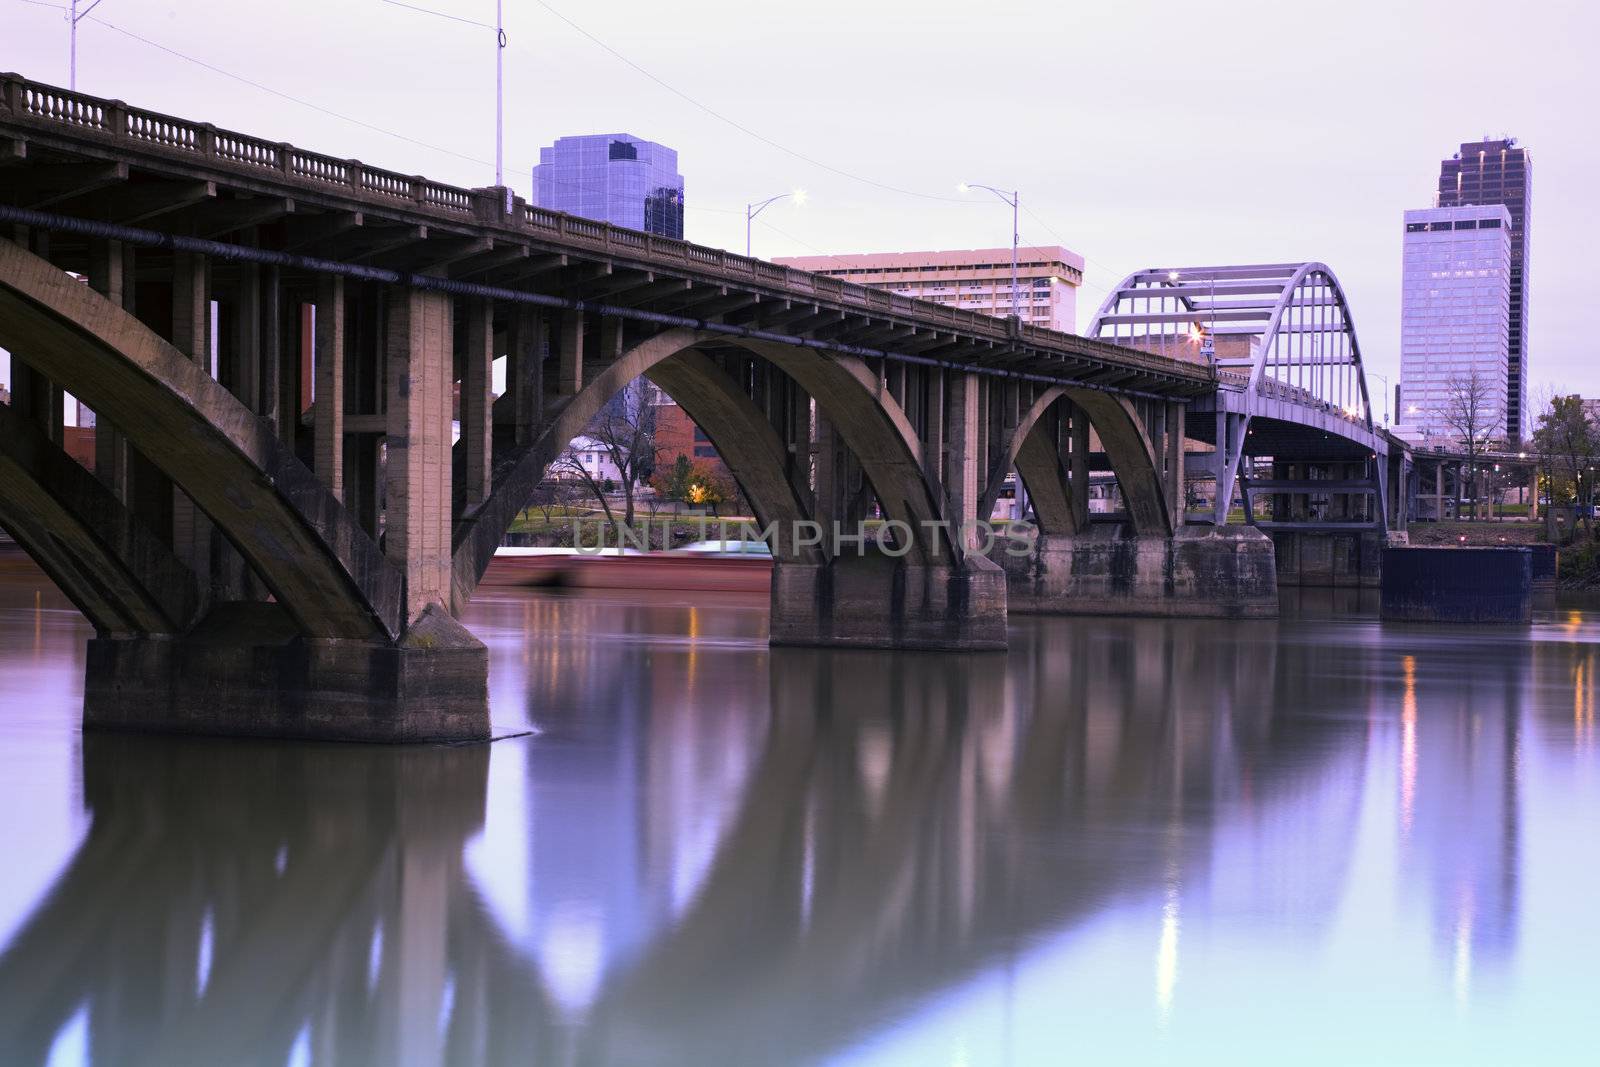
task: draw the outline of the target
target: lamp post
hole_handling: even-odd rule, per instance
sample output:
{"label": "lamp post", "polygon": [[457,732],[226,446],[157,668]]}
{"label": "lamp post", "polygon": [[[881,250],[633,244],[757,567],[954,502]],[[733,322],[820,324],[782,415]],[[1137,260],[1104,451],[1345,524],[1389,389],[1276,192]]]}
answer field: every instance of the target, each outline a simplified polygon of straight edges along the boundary
{"label": "lamp post", "polygon": [[1369,371],[1368,373],[1373,377],[1380,379],[1384,385],[1384,405],[1383,426],[1389,427],[1389,403],[1390,383],[1386,376],[1378,373]]}
{"label": "lamp post", "polygon": [[998,188],[988,185],[964,182],[958,185],[958,191],[964,193],[974,189],[983,189],[991,192],[1013,208],[1013,222],[1011,268],[1011,291],[1012,317],[1020,318],[1019,302],[1018,271],[1019,208],[1020,194],[1015,189],[1009,194]]}
{"label": "lamp post", "polygon": [[80,0],[71,0],[68,11],[69,21],[69,90],[76,91],[76,80],[77,32],[79,22],[86,18],[103,0],[95,0],[80,12],[79,7]]}
{"label": "lamp post", "polygon": [[[504,188],[503,159],[503,55],[509,41],[503,27],[503,0],[496,0],[496,22],[492,25],[472,19],[395,0],[383,0],[383,2],[409,10],[495,31],[496,49],[495,153],[495,186]],[[509,205],[509,192],[506,199]]]}
{"label": "lamp post", "polygon": [[771,205],[786,198],[791,198],[796,207],[805,204],[807,195],[804,189],[797,189],[790,192],[778,194],[761,201],[747,204],[747,231],[746,256],[750,257],[752,253],[752,230],[754,218]]}

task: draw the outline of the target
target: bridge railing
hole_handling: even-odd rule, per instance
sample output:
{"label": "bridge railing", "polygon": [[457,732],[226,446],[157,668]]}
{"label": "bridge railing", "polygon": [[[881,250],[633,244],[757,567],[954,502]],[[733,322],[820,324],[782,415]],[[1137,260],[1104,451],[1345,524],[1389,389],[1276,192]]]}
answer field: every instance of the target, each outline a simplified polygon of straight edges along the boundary
{"label": "bridge railing", "polygon": [[460,188],[236,132],[0,73],[0,114],[29,125],[67,126],[95,136],[279,180],[441,215],[454,222],[476,221],[603,252],[630,254],[644,260],[680,264],[733,281],[750,281],[782,289],[786,295],[811,296],[868,311],[915,317],[937,330],[963,333],[1001,343],[1025,341],[1043,349],[1099,350],[1096,355],[1154,373],[1207,376],[1209,368],[1034,326],[1018,325],[970,310],[950,307],[671,238],[667,238],[509,200],[505,190]]}

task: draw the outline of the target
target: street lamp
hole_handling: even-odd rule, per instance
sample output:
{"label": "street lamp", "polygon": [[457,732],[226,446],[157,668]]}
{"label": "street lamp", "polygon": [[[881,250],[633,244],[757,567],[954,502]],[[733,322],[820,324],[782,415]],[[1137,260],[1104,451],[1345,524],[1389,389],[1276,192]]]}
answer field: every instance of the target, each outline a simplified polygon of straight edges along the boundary
{"label": "street lamp", "polygon": [[509,41],[503,27],[503,0],[496,0],[496,21],[494,25],[449,13],[394,0],[382,0],[388,4],[474,26],[495,31],[496,41],[495,164],[495,186],[504,188],[503,163],[503,53]]}
{"label": "street lamp", "polygon": [[1012,317],[1020,319],[1017,257],[1019,233],[1019,221],[1018,216],[1020,197],[1019,192],[1014,190],[1009,194],[998,188],[989,185],[961,182],[957,188],[963,194],[973,189],[980,189],[990,191],[1013,208],[1012,260],[1011,265],[1011,291]]}
{"label": "street lamp", "polygon": [[70,0],[68,12],[70,29],[69,36],[70,40],[69,61],[69,90],[76,91],[76,75],[77,35],[78,23],[85,18],[103,1],[95,0],[80,12],[79,7],[80,0]]}
{"label": "street lamp", "polygon": [[747,204],[747,232],[746,257],[752,256],[752,226],[754,218],[772,204],[787,198],[791,198],[795,206],[801,206],[807,201],[807,193],[803,188],[770,197],[762,201]]}
{"label": "street lamp", "polygon": [[1384,407],[1383,426],[1388,427],[1390,419],[1389,416],[1389,401],[1390,383],[1386,376],[1375,372],[1369,372],[1371,376],[1381,379],[1384,385]]}

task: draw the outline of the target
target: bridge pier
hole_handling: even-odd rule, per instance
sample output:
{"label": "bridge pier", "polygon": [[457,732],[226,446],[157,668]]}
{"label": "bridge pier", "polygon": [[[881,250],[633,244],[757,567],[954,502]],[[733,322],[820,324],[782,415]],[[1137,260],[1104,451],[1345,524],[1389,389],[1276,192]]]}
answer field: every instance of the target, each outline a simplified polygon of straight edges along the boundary
{"label": "bridge pier", "polygon": [[989,555],[1006,573],[1008,607],[1017,612],[1052,614],[1136,615],[1175,617],[1267,618],[1278,615],[1277,582],[1272,543],[1262,532],[1248,527],[1189,526],[1181,528],[1172,536],[1137,536],[1120,524],[1105,524],[1074,534],[1041,534],[1025,553],[1017,541],[998,542]]}
{"label": "bridge pier", "polygon": [[378,742],[467,741],[487,738],[487,650],[441,607],[429,606],[398,641],[313,638],[300,635],[276,605],[235,603],[220,606],[191,633],[180,637],[94,637],[87,646],[84,705],[84,729]]}
{"label": "bridge pier", "polygon": [[1270,532],[1275,548],[1278,582],[1284,586],[1378,588],[1381,584],[1382,560],[1388,538],[1381,530],[1359,529],[1348,532],[1280,529]]}

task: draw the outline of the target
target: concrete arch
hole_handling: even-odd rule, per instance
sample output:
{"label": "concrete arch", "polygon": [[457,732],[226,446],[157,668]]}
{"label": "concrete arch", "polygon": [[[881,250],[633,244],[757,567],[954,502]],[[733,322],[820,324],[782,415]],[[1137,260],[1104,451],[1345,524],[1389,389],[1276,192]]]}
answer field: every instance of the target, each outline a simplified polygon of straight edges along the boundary
{"label": "concrete arch", "polygon": [[648,377],[677,401],[693,421],[704,430],[751,505],[762,528],[776,523],[784,532],[776,546],[781,561],[819,563],[823,561],[818,547],[809,545],[796,551],[790,533],[798,522],[810,520],[814,514],[809,486],[785,474],[787,454],[782,440],[758,408],[718,366],[703,353],[691,348],[660,362],[648,372]]}
{"label": "concrete arch", "polygon": [[1065,394],[1062,387],[1050,387],[1040,392],[1028,410],[1022,414],[1017,429],[1008,440],[1002,454],[996,457],[987,475],[988,481],[979,503],[978,515],[991,515],[995,506],[1007,471],[1015,467],[1033,501],[1039,521],[1040,532],[1047,534],[1070,534],[1076,532],[1077,526],[1068,476],[1061,464],[1057,445],[1043,431],[1043,415]]}
{"label": "concrete arch", "polygon": [[327,638],[394,639],[402,629],[402,577],[326,488],[279,442],[267,425],[198,365],[121,308],[45,260],[0,239],[0,345],[18,355],[121,429],[130,443],[184,490],[240,551],[304,634]]}
{"label": "concrete arch", "polygon": [[999,476],[991,478],[980,506],[993,508],[1005,470],[1015,465],[1036,505],[1042,533],[1078,533],[1069,486],[1055,445],[1043,431],[1043,417],[1055,402],[1066,399],[1083,412],[1099,437],[1121,489],[1134,532],[1140,536],[1171,536],[1175,527],[1157,465],[1155,451],[1130,400],[1096,390],[1054,386],[1040,392],[1007,442],[1003,460],[993,465]]}
{"label": "concrete arch", "polygon": [[100,636],[175,635],[185,632],[193,621],[200,600],[193,573],[160,540],[143,527],[119,500],[30,421],[15,414],[8,405],[0,405],[0,522],[92,624]]}
{"label": "concrete arch", "polygon": [[489,498],[461,518],[452,535],[452,610],[465,607],[509,527],[567,444],[587,427],[605,404],[635,378],[645,374],[660,362],[713,338],[714,334],[685,328],[674,328],[659,333],[623,352],[556,410],[533,442],[520,449],[496,474]]}
{"label": "concrete arch", "polygon": [[920,439],[905,412],[882,388],[877,374],[860,359],[848,356],[823,357],[813,351],[770,342],[742,339],[737,344],[765,358],[798,382],[833,422],[843,440],[859,460],[887,517],[907,524],[914,532],[912,550],[907,556],[914,562],[929,563],[940,559],[960,563],[963,557],[952,531],[940,526],[948,517],[926,475]]}
{"label": "concrete arch", "polygon": [[[461,519],[454,536],[452,603],[459,609],[469,600],[507,529],[562,450],[627,383],[643,374],[660,381],[704,430],[737,477],[763,523],[794,521],[811,517],[810,491],[784,475],[783,447],[760,413],[709,359],[695,349],[711,341],[728,342],[726,335],[674,327],[629,348],[558,409],[536,441],[522,450],[496,479],[491,498]],[[858,359],[822,356],[815,352],[773,343],[741,340],[737,344],[787,373],[834,419],[845,442],[856,453],[887,514],[915,530],[913,557],[960,559],[947,532],[936,549],[922,535],[943,517],[922,471],[920,445],[910,421],[891,399],[878,393],[878,377]],[[821,556],[808,551],[805,562],[821,562]]]}

